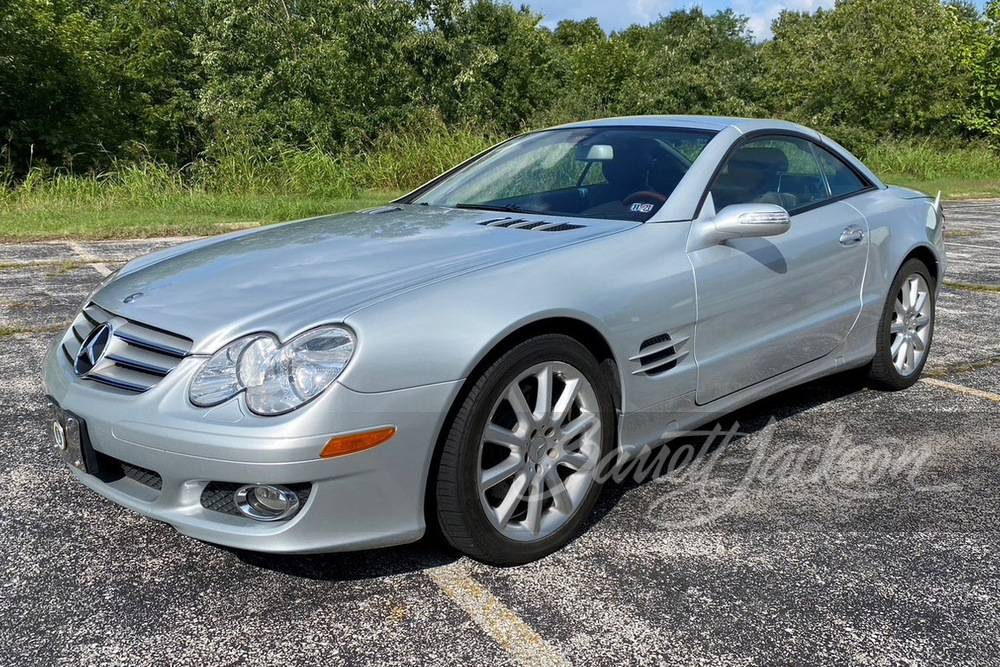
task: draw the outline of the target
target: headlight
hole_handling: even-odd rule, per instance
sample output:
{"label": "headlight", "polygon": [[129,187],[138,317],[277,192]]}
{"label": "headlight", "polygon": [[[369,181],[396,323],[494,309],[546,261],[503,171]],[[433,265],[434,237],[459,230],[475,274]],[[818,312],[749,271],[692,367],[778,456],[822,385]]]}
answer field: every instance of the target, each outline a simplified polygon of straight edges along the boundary
{"label": "headlight", "polygon": [[282,345],[271,335],[258,334],[239,339],[217,352],[196,374],[189,391],[190,401],[201,408],[222,404],[244,390],[249,410],[261,415],[278,415],[294,410],[317,396],[330,386],[342,372],[352,357],[356,344],[353,332],[342,326],[326,326],[309,331]]}

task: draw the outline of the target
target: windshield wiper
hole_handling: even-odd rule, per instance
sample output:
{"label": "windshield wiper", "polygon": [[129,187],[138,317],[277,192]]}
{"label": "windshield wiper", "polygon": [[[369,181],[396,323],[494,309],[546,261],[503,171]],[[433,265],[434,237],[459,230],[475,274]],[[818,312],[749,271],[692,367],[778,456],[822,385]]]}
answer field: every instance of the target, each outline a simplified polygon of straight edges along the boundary
{"label": "windshield wiper", "polygon": [[477,210],[496,211],[517,213],[540,214],[540,213],[512,204],[485,204],[461,203],[456,205],[452,208]]}

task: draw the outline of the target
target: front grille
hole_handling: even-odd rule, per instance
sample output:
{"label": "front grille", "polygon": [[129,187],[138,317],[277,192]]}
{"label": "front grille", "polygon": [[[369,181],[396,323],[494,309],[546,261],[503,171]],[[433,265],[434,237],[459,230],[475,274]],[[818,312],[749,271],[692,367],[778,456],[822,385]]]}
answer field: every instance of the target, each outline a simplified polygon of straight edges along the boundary
{"label": "front grille", "polygon": [[122,471],[125,476],[150,488],[158,491],[162,490],[162,477],[154,471],[122,461],[120,463]]}
{"label": "front grille", "polygon": [[[238,509],[234,500],[235,492],[244,485],[240,483],[210,482],[203,490],[200,501],[202,506],[209,510],[236,516],[244,516]],[[312,484],[308,483],[282,485],[297,494],[300,507],[304,506],[312,490]]]}
{"label": "front grille", "polygon": [[93,303],[89,303],[83,309],[62,341],[62,350],[69,362],[73,365],[83,343],[93,330],[102,324],[110,323],[113,332],[102,360],[82,377],[126,393],[141,393],[149,390],[178,365],[190,352],[193,342],[189,339],[115,315]]}
{"label": "front grille", "polygon": [[90,451],[93,456],[92,463],[87,470],[106,483],[116,482],[124,478],[128,478],[150,489],[160,492],[163,484],[161,475],[156,472],[121,460],[91,448]]}

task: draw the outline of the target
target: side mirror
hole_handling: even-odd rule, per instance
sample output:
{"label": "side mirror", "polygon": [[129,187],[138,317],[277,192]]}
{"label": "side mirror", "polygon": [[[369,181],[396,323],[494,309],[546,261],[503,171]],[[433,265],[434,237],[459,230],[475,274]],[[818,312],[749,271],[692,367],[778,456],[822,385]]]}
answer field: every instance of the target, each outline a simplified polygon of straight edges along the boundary
{"label": "side mirror", "polygon": [[790,214],[783,208],[772,204],[739,204],[726,207],[713,218],[706,222],[708,234],[717,243],[736,238],[757,238],[783,235],[791,228]]}

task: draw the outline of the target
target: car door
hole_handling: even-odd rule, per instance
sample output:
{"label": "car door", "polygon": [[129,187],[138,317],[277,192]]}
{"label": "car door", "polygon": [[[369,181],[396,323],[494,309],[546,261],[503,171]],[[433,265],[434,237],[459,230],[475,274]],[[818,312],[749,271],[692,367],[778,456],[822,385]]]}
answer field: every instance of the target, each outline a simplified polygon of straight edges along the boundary
{"label": "car door", "polygon": [[831,189],[830,167],[820,164],[818,148],[804,138],[778,135],[754,138],[731,153],[712,186],[706,203],[719,211],[730,204],[767,203],[782,205],[791,215],[791,230],[778,237],[733,239],[689,252],[697,289],[698,311],[694,348],[698,371],[697,402],[705,404],[828,355],[840,346],[860,315],[862,284],[868,256],[868,228],[864,217]]}

